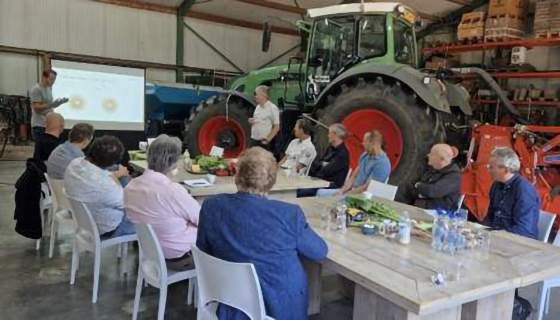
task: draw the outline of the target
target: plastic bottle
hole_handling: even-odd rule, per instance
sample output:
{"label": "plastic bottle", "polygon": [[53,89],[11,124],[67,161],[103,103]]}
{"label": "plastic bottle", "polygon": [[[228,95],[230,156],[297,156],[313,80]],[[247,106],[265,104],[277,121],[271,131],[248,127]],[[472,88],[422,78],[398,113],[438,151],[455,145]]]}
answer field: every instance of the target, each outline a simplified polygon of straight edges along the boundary
{"label": "plastic bottle", "polygon": [[442,211],[438,211],[436,216],[435,216],[432,228],[432,248],[439,251],[443,250],[447,237],[449,229],[449,219],[446,212]]}
{"label": "plastic bottle", "polygon": [[185,149],[185,151],[183,155],[184,166],[185,170],[190,170],[190,169],[192,165],[192,159],[190,158],[190,154],[188,150],[189,149]]}
{"label": "plastic bottle", "polygon": [[404,211],[400,216],[399,221],[399,242],[402,244],[409,244],[411,239],[411,222],[408,211]]}

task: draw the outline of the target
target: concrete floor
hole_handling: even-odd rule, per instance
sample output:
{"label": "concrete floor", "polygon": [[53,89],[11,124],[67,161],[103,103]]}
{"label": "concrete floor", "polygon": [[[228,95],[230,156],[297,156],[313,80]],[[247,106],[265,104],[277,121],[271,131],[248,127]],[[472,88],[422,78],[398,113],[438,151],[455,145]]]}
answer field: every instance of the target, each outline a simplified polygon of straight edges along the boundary
{"label": "concrete floor", "polygon": [[[68,227],[61,229],[63,234],[59,236],[53,258],[48,259],[48,239],[43,242],[39,251],[35,251],[35,241],[22,237],[14,231],[15,222],[13,221],[15,182],[25,167],[25,161],[5,160],[0,160],[0,293],[0,319],[5,320],[17,319],[21,320],[34,319],[50,320],[71,319],[89,320],[116,319],[130,319],[136,281],[138,257],[135,249],[129,249],[127,264],[128,275],[121,277],[115,249],[107,249],[102,256],[99,298],[96,304],[91,304],[93,265],[93,257],[88,254],[82,254],[75,286],[69,284],[71,252],[71,236]],[[166,311],[166,319],[196,319],[196,312],[194,308],[186,305],[187,285],[180,283],[169,287]],[[324,304],[320,315],[310,319],[351,319],[352,304],[350,300],[337,298]],[[139,319],[155,319],[157,315],[158,290],[150,287],[143,290]],[[18,155],[19,151],[8,155],[9,159],[24,159],[27,151]]]}
{"label": "concrete floor", "polygon": [[[0,162],[0,293],[0,319],[7,320],[16,319],[20,320],[33,319],[52,320],[67,319],[94,320],[111,319],[130,319],[136,279],[137,257],[135,249],[130,250],[127,262],[128,275],[121,277],[115,249],[108,249],[103,254],[101,269],[99,296],[97,304],[91,304],[93,264],[91,255],[83,254],[80,260],[80,267],[74,287],[69,284],[69,271],[71,255],[71,236],[68,227],[62,229],[63,234],[59,236],[53,259],[48,259],[48,240],[44,241],[39,251],[35,251],[35,241],[23,237],[15,233],[13,217],[14,205],[13,197],[15,190],[13,185],[25,167],[24,160],[29,153],[29,148],[19,149],[8,153]],[[324,319],[329,320],[351,319],[352,311],[352,302],[347,299],[341,299],[339,294],[328,289],[335,286],[336,280],[331,277],[324,284],[323,303],[320,315],[311,317],[312,320]],[[196,319],[196,312],[194,308],[186,305],[187,288],[185,284],[170,285],[166,310],[166,319]],[[150,287],[143,290],[139,319],[155,319],[157,314],[158,290]],[[554,289],[551,298],[550,313],[544,319],[560,319],[560,291]],[[532,302],[533,306],[537,309],[538,287],[521,289],[521,294]],[[535,312],[530,319],[537,319]]]}

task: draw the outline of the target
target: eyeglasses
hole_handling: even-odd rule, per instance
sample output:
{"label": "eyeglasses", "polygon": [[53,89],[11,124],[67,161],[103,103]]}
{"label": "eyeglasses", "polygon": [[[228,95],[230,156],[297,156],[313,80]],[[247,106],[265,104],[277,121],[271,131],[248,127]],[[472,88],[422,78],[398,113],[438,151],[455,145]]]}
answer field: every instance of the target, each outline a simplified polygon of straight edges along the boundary
{"label": "eyeglasses", "polygon": [[486,167],[488,169],[504,168],[505,168],[504,166],[500,165],[496,166],[489,164],[487,164]]}

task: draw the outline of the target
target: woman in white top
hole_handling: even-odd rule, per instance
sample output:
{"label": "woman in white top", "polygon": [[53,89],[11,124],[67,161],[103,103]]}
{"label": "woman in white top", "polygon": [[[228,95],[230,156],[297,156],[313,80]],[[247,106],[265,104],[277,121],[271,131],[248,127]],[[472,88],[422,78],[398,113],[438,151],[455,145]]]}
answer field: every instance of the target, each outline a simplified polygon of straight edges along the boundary
{"label": "woman in white top", "polygon": [[255,100],[257,104],[252,118],[248,118],[251,125],[251,146],[259,146],[268,150],[272,150],[271,142],[280,130],[280,122],[279,109],[275,104],[268,100],[268,87],[263,85],[262,85],[255,88]]}

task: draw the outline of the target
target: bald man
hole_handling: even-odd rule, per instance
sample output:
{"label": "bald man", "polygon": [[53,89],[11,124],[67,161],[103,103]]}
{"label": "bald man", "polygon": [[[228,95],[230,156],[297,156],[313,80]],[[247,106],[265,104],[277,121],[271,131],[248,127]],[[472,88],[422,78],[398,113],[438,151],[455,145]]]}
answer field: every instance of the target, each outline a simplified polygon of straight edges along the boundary
{"label": "bald man", "polygon": [[453,210],[457,209],[461,190],[461,171],[458,165],[452,161],[458,154],[458,149],[446,144],[436,144],[431,149],[428,155],[428,170],[424,173],[419,181],[415,183],[412,189],[412,197],[415,206],[427,209],[436,209]]}
{"label": "bald man", "polygon": [[45,126],[45,133],[39,134],[35,142],[34,158],[43,161],[47,161],[51,153],[61,142],[60,136],[64,129],[64,118],[58,113],[51,112],[46,115]]}

